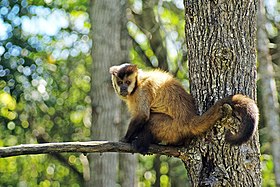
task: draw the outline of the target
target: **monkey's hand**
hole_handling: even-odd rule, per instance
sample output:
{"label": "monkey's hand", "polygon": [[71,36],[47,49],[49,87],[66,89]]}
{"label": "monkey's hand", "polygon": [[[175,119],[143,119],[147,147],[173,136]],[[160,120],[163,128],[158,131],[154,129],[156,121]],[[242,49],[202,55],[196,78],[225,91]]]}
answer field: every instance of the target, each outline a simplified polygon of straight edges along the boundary
{"label": "monkey's hand", "polygon": [[227,117],[231,117],[232,115],[232,111],[233,111],[232,107],[228,104],[224,104],[221,108],[221,112],[223,117],[226,118]]}
{"label": "monkey's hand", "polygon": [[141,135],[140,137],[136,137],[132,142],[132,146],[140,153],[142,154],[146,154],[147,153],[149,148],[150,142],[146,142],[148,141],[144,139],[143,138]]}
{"label": "monkey's hand", "polygon": [[132,141],[130,141],[124,137],[121,140],[120,138],[120,142],[127,143],[131,143],[134,148],[135,149],[140,153],[142,154],[146,154],[148,150],[149,144],[149,143],[147,144],[144,139],[143,135],[139,136],[141,137],[136,136]]}

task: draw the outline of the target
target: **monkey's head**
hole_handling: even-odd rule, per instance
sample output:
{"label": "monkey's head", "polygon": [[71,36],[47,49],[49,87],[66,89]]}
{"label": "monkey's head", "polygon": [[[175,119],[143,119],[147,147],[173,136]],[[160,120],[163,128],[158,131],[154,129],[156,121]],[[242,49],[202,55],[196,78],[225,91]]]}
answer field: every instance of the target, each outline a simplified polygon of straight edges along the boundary
{"label": "monkey's head", "polygon": [[136,65],[128,64],[126,64],[128,63],[117,66],[112,66],[109,71],[112,77],[112,83],[114,88],[116,92],[120,97],[124,99],[128,96],[132,94],[133,94],[137,87],[137,81],[138,69]]}

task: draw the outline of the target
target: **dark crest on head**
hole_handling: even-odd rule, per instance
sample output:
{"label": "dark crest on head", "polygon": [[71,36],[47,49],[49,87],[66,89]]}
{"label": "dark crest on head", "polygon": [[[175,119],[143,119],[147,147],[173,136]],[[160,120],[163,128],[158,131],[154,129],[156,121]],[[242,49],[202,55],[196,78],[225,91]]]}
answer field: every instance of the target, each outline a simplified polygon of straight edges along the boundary
{"label": "dark crest on head", "polygon": [[137,70],[137,66],[132,64],[123,64],[120,68],[118,72],[117,71],[117,76],[121,79],[122,79],[126,76],[128,76],[136,72]]}

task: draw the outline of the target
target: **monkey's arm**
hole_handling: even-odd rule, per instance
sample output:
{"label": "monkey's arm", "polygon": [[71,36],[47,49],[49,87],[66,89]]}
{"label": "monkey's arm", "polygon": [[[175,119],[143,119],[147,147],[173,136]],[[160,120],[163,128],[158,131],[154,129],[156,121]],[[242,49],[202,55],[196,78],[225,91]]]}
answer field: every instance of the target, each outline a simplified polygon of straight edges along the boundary
{"label": "monkey's arm", "polygon": [[142,91],[141,95],[140,93],[139,95],[142,97],[135,100],[138,102],[134,107],[133,107],[131,112],[133,115],[128,127],[128,129],[124,138],[122,141],[127,142],[132,142],[138,134],[140,132],[141,132],[144,126],[147,122],[150,116],[150,106],[151,100],[148,98],[152,98],[150,96],[148,97],[149,92]]}
{"label": "monkey's arm", "polygon": [[122,141],[127,142],[129,143],[133,141],[133,140],[141,130],[142,130],[148,119],[148,117],[144,115],[137,115],[136,117],[132,118],[129,124],[128,129],[125,136],[122,140]]}

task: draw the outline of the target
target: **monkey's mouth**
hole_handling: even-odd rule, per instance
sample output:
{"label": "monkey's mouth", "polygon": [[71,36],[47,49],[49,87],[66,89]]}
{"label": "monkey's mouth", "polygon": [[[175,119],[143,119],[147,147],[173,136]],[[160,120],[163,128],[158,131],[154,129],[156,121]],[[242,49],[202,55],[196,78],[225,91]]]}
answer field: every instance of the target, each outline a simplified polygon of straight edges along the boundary
{"label": "monkey's mouth", "polygon": [[120,95],[124,97],[128,95],[128,91],[122,91],[121,90]]}

